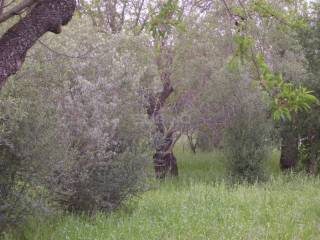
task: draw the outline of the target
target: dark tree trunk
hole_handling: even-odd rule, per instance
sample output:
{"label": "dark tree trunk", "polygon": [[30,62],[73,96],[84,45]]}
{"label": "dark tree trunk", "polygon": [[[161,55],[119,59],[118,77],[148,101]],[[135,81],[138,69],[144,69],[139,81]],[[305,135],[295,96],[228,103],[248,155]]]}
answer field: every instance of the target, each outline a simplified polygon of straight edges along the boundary
{"label": "dark tree trunk", "polygon": [[22,19],[5,33],[0,39],[0,90],[7,78],[18,71],[24,62],[27,51],[34,45],[39,38],[47,32],[52,32],[57,34],[61,32],[61,26],[66,25],[71,19],[75,10],[76,4],[76,0],[42,0],[37,2],[30,12]]}
{"label": "dark tree trunk", "polygon": [[299,150],[298,152],[299,142],[299,137],[293,126],[290,125],[284,126],[282,130],[281,131],[281,147],[280,166],[282,170],[284,170],[293,169],[296,165],[298,161],[298,156]]}
{"label": "dark tree trunk", "polygon": [[155,138],[155,148],[156,148],[154,156],[153,155],[155,173],[157,178],[164,178],[167,176],[178,176],[178,169],[176,159],[173,153],[173,147],[177,140],[174,136],[175,130],[170,130],[166,131],[160,110],[164,105],[166,100],[174,90],[169,84],[164,84],[163,91],[156,96],[152,95],[148,95],[148,101],[147,112],[150,118],[153,120],[156,127]]}
{"label": "dark tree trunk", "polygon": [[175,157],[173,153],[174,139],[172,135],[174,133],[169,133],[164,137],[164,141],[156,147],[156,152],[153,157],[154,159],[154,165],[155,173],[157,178],[164,178],[168,175],[173,176],[178,176],[178,171],[177,162]]}
{"label": "dark tree trunk", "polygon": [[[155,153],[153,157],[154,161],[154,166],[156,177],[162,179],[168,176],[178,176],[178,168],[176,159],[174,155],[173,150],[175,144],[179,137],[175,136],[174,137],[175,132],[174,130],[170,131],[170,130],[166,132],[161,130],[158,128],[156,134],[155,134],[157,139],[156,144],[156,149]],[[163,126],[162,124],[161,129],[164,129],[164,124]],[[157,125],[160,123],[156,123]]]}
{"label": "dark tree trunk", "polygon": [[156,94],[149,94],[147,97],[148,104],[147,107],[147,113],[150,119],[152,119],[156,127],[155,138],[155,153],[153,157],[154,161],[154,165],[155,173],[157,178],[164,178],[168,176],[178,176],[178,168],[177,164],[176,159],[173,153],[173,147],[177,140],[174,129],[167,130],[162,119],[161,110],[169,96],[173,93],[174,90],[171,84],[171,74],[168,67],[171,63],[170,57],[166,53],[158,59],[158,67],[162,84],[162,91]]}
{"label": "dark tree trunk", "polygon": [[316,175],[318,172],[318,166],[319,156],[320,146],[319,137],[317,131],[315,131],[310,133],[309,133],[306,140],[305,140],[304,144],[307,150],[308,156],[308,158],[305,164],[305,167],[308,174],[312,175]]}
{"label": "dark tree trunk", "polygon": [[307,162],[307,164],[306,169],[308,174],[312,175],[316,175],[318,172],[318,157],[316,153],[315,152],[311,152],[311,153]]}
{"label": "dark tree trunk", "polygon": [[154,155],[154,167],[156,175],[157,178],[162,179],[163,179],[169,175],[170,176],[178,176],[178,169],[176,159],[172,152],[163,155],[162,151],[157,151]]}

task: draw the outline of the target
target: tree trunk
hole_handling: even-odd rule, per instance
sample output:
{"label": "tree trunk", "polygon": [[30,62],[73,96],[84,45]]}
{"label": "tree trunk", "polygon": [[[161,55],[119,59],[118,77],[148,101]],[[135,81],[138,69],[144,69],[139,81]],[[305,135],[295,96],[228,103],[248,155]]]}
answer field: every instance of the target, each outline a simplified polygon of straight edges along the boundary
{"label": "tree trunk", "polygon": [[167,39],[162,39],[158,46],[160,47],[159,55],[156,61],[160,78],[162,85],[162,90],[156,94],[152,93],[147,95],[147,104],[146,108],[149,118],[153,120],[156,128],[154,135],[155,153],[153,157],[154,163],[155,174],[157,178],[164,178],[167,176],[178,176],[178,169],[176,159],[173,153],[173,148],[176,142],[179,137],[175,137],[176,131],[173,126],[170,129],[166,128],[162,115],[161,111],[165,105],[167,100],[174,91],[171,81],[173,55],[171,47],[166,44]]}
{"label": "tree trunk", "polygon": [[31,48],[42,35],[49,31],[57,34],[61,32],[61,26],[67,24],[71,19],[75,10],[76,4],[76,0],[42,0],[37,2],[30,12],[22,19],[7,31],[0,39],[0,90],[9,76],[16,73],[20,68],[24,62],[27,51]]}
{"label": "tree trunk", "polygon": [[[178,176],[178,168],[176,159],[173,153],[173,148],[179,137],[180,136],[175,136],[175,130],[164,131],[164,126],[161,120],[159,123],[157,120],[155,122],[157,126],[157,131],[155,134],[155,138],[159,140],[155,141],[155,146],[156,150],[153,157],[154,161],[154,166],[156,177],[162,179],[168,176]],[[159,115],[158,118],[162,116]]]}
{"label": "tree trunk", "polygon": [[154,135],[155,153],[153,157],[154,163],[155,174],[157,178],[164,178],[169,175],[170,176],[178,176],[178,169],[176,159],[173,153],[173,147],[177,140],[174,135],[176,131],[172,130],[166,131],[163,121],[162,116],[160,111],[165,103],[165,101],[170,95],[173,91],[172,87],[168,85],[165,85],[161,93],[156,97],[151,94],[148,98],[148,103],[147,112],[149,116],[153,121],[156,127],[155,133]]}
{"label": "tree trunk", "polygon": [[307,169],[306,169],[308,174],[312,175],[316,175],[318,172],[318,156],[312,152],[311,152],[310,156],[308,157],[310,157],[307,162]]}
{"label": "tree trunk", "polygon": [[293,169],[296,165],[298,161],[298,153],[299,139],[298,135],[295,130],[291,125],[284,126],[282,130],[281,131],[281,147],[280,166],[282,170],[284,170]]}
{"label": "tree trunk", "polygon": [[162,71],[163,68],[159,64],[158,66],[161,73],[160,76],[163,86],[162,91],[157,94],[149,94],[147,97],[148,104],[147,107],[147,112],[150,119],[152,119],[156,127],[155,134],[155,153],[153,157],[154,163],[155,174],[157,178],[164,178],[169,175],[170,176],[178,176],[178,169],[176,159],[173,153],[173,147],[177,140],[174,135],[175,135],[175,129],[166,130],[161,114],[161,110],[165,104],[166,100],[174,91],[171,85],[170,77],[170,73],[167,71]]}
{"label": "tree trunk", "polygon": [[314,133],[309,133],[306,140],[304,144],[305,145],[308,152],[308,159],[307,159],[305,167],[308,174],[312,175],[316,175],[318,171],[319,152],[320,150],[319,135],[318,137],[317,131],[312,132]]}
{"label": "tree trunk", "polygon": [[176,159],[173,153],[173,148],[175,141],[173,135],[173,133],[169,133],[164,136],[164,141],[156,147],[156,152],[153,157],[154,159],[154,166],[156,177],[162,179],[166,177],[167,175],[174,176],[178,176],[178,168]]}
{"label": "tree trunk", "polygon": [[0,0],[0,16],[3,12],[4,8],[4,0]]}

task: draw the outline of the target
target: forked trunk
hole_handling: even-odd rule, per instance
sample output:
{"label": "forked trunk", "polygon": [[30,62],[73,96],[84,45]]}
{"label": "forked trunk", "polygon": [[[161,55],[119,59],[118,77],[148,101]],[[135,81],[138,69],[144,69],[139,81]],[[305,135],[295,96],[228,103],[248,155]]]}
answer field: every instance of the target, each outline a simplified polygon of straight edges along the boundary
{"label": "forked trunk", "polygon": [[[176,131],[173,129],[167,131],[163,122],[161,113],[160,112],[160,106],[158,106],[156,111],[152,111],[152,114],[148,116],[153,119],[156,129],[154,135],[155,154],[153,155],[155,173],[156,177],[162,179],[168,176],[178,176],[178,168],[176,159],[173,153],[173,149],[175,144],[179,137],[174,135]],[[148,113],[150,109],[150,104],[149,106]],[[149,101],[149,104],[153,101]]]}
{"label": "forked trunk", "polygon": [[166,72],[162,72],[161,79],[163,83],[163,87],[162,91],[155,95],[151,94],[147,96],[148,103],[147,107],[147,111],[149,118],[153,120],[156,128],[154,135],[155,153],[153,157],[155,173],[156,177],[162,179],[168,176],[178,176],[178,171],[177,162],[175,157],[173,153],[173,148],[176,142],[179,137],[175,136],[176,131],[173,129],[167,129],[162,118],[161,110],[165,104],[168,97],[172,94],[173,90],[170,81],[170,74]]}
{"label": "forked trunk", "polygon": [[147,104],[146,108],[149,118],[153,120],[156,128],[154,134],[155,153],[153,157],[154,163],[155,174],[157,178],[164,178],[168,176],[178,176],[178,169],[176,159],[173,153],[173,148],[176,142],[179,137],[177,137],[175,128],[166,126],[167,123],[163,120],[163,112],[161,111],[165,105],[167,100],[174,91],[171,81],[173,57],[173,53],[170,45],[167,44],[168,38],[162,38],[160,42],[158,42],[159,49],[159,54],[156,60],[156,62],[162,85],[162,89],[158,92],[145,95],[147,99]]}

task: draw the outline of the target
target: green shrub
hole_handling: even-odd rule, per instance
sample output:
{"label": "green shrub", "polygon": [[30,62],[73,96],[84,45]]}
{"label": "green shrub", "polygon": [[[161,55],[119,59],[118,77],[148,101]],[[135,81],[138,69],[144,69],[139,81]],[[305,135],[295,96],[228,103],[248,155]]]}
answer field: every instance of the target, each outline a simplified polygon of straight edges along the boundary
{"label": "green shrub", "polygon": [[135,194],[140,190],[142,177],[142,162],[142,155],[133,156],[132,152],[124,152],[108,159],[105,159],[101,161],[82,161],[66,171],[63,171],[57,178],[57,182],[55,190],[56,194],[55,200],[66,210],[75,213],[79,213],[83,212],[89,214],[93,214],[99,211],[110,211],[120,206],[125,199]]}
{"label": "green shrub", "polygon": [[239,104],[235,110],[229,125],[225,130],[224,143],[224,152],[227,159],[227,167],[232,179],[236,181],[246,181],[252,183],[256,181],[265,179],[265,162],[268,156],[268,152],[270,144],[271,123],[267,118],[265,109],[263,108],[263,104],[256,98],[254,102],[249,98],[246,102],[243,98],[238,104]]}
{"label": "green shrub", "polygon": [[[36,210],[40,209],[38,204],[43,200],[34,198],[38,193],[36,189],[46,175],[43,166],[46,166],[50,160],[50,149],[54,150],[58,149],[50,133],[54,126],[52,121],[49,128],[48,123],[50,120],[49,108],[45,109],[44,104],[40,102],[36,91],[29,92],[30,88],[21,87],[16,87],[12,84],[8,84],[1,92],[0,101],[0,230],[9,226],[19,225],[31,214]],[[24,98],[23,95],[30,93],[29,98]]]}
{"label": "green shrub", "polygon": [[[59,207],[75,212],[93,213],[98,210],[110,210],[119,206],[123,200],[138,191],[141,185],[139,183],[144,175],[142,166],[147,158],[149,122],[145,115],[138,82],[143,74],[143,66],[139,67],[135,56],[126,51],[120,53],[119,42],[126,40],[120,36],[109,39],[108,43],[96,49],[91,58],[83,59],[58,58],[45,50],[35,49],[34,56],[22,69],[23,78],[13,79],[1,90],[0,101],[0,138],[12,144],[14,155],[19,156],[18,165],[14,166],[12,172],[8,172],[13,161],[8,161],[7,156],[0,160],[0,186],[6,186],[6,195],[0,203],[0,209],[8,205],[18,214],[28,212],[18,210],[12,197],[23,190],[23,194],[19,194],[27,197],[30,190],[33,195],[34,189],[40,188],[46,195],[46,200],[52,208]],[[23,200],[28,209],[33,208],[28,202]],[[49,57],[51,62],[50,66],[46,64]],[[70,71],[70,65],[76,66]],[[3,153],[0,148],[0,158]],[[8,181],[12,187],[8,188]],[[25,185],[29,187],[20,189]],[[17,220],[23,219],[19,216]]]}

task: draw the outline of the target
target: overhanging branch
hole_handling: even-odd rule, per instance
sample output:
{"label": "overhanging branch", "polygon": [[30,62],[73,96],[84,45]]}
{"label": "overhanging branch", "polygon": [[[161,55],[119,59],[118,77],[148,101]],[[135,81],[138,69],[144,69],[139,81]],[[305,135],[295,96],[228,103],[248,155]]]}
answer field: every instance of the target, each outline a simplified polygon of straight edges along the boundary
{"label": "overhanging branch", "polygon": [[[39,38],[47,32],[60,33],[62,25],[66,25],[71,19],[74,13],[76,5],[76,0],[32,0],[35,4],[31,11],[23,18],[6,32],[0,39],[0,88],[1,88],[9,76],[15,74],[20,68],[24,62],[27,51],[37,42]],[[27,1],[31,4],[31,0]]]}
{"label": "overhanging branch", "polygon": [[[17,15],[22,11],[27,8],[31,6],[39,0],[25,0],[20,3],[16,5],[10,9],[6,11],[5,12],[2,8],[2,12],[0,15],[0,23],[1,23],[7,20],[12,17],[12,16]],[[1,2],[1,0],[0,0],[0,4]],[[4,3],[3,1],[2,3]]]}

